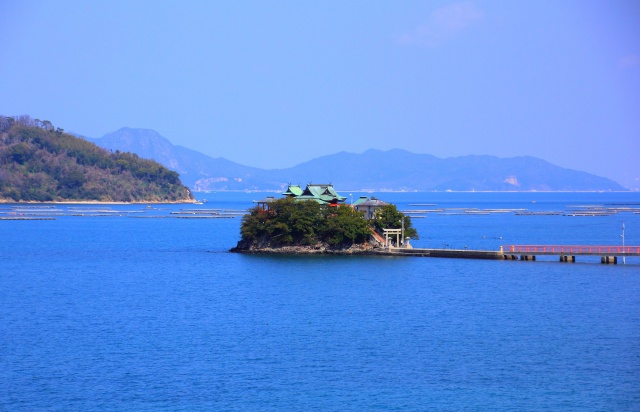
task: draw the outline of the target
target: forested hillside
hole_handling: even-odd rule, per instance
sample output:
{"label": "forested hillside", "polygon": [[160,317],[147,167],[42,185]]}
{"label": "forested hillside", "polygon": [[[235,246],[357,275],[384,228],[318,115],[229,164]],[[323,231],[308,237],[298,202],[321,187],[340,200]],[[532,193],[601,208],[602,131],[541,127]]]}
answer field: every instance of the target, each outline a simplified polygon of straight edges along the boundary
{"label": "forested hillside", "polygon": [[136,154],[117,151],[113,153],[84,140],[65,133],[63,129],[56,128],[48,121],[42,121],[25,116],[13,117],[0,116],[0,201],[103,201],[126,202],[159,202],[192,201],[193,197],[189,189],[182,185],[178,173],[169,170],[153,160],[140,159]]}

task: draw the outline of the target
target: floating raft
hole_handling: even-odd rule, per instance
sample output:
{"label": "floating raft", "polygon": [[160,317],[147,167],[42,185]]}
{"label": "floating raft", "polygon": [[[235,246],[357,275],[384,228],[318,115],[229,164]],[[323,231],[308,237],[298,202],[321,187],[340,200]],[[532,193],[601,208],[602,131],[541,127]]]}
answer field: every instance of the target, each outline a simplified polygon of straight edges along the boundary
{"label": "floating raft", "polygon": [[0,220],[25,221],[46,220],[56,220],[56,218],[50,217],[0,217]]}
{"label": "floating raft", "polygon": [[230,219],[235,218],[234,216],[214,215],[192,215],[188,216],[173,216],[173,218],[182,219]]}

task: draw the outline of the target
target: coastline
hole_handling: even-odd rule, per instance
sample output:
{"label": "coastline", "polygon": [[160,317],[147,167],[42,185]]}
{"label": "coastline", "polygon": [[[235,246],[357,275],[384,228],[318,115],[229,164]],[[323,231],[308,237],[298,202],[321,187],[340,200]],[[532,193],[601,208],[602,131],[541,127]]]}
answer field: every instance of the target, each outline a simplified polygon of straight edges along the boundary
{"label": "coastline", "polygon": [[79,201],[81,200],[70,201],[8,201],[0,198],[0,203],[5,205],[10,204],[20,205],[39,204],[79,204],[86,205],[84,204],[93,205],[121,205],[154,204],[193,204],[197,203],[197,200],[167,201],[141,201],[129,202],[107,201]]}
{"label": "coastline", "polygon": [[230,249],[229,252],[234,253],[262,255],[315,255],[327,254],[334,255],[377,255],[382,253],[383,249],[378,247],[374,247],[369,244],[362,244],[352,245],[348,247],[338,247],[334,248],[324,244],[320,244],[312,246],[291,246],[269,247],[261,247],[255,246],[245,247],[239,244],[237,246]]}
{"label": "coastline", "polygon": [[369,256],[422,257],[447,258],[475,259],[488,260],[505,260],[505,255],[502,251],[480,250],[433,249],[413,249],[373,247],[369,245],[356,245],[346,248],[329,248],[313,246],[254,247],[246,248],[235,247],[229,250],[229,252],[236,253],[260,255],[328,255]]}
{"label": "coastline", "polygon": [[[383,189],[345,189],[340,192],[367,193],[371,194],[380,193],[527,193],[531,194],[540,193],[619,193],[640,192],[640,189],[612,190],[405,190]],[[217,192],[224,193],[281,193],[283,190],[267,189],[237,189],[233,190],[221,189],[215,190],[191,190],[195,193],[204,193],[208,194]]]}

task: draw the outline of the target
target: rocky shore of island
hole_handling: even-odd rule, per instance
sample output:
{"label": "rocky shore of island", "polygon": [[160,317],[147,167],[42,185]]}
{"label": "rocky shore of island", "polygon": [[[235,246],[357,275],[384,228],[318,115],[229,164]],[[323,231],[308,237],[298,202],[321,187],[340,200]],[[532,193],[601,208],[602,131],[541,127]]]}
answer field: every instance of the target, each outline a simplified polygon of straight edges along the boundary
{"label": "rocky shore of island", "polygon": [[276,254],[299,255],[319,255],[323,254],[336,255],[367,255],[376,254],[384,250],[380,247],[369,243],[355,244],[348,246],[332,246],[326,243],[320,243],[313,245],[294,245],[278,246],[260,245],[254,244],[250,245],[246,245],[240,242],[237,246],[231,249],[230,252],[248,254]]}

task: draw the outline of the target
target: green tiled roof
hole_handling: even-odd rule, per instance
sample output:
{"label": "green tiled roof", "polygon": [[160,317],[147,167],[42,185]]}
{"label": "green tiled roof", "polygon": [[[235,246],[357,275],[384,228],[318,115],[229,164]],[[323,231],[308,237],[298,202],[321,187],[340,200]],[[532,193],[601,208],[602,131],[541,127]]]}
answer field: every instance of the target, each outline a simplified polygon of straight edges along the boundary
{"label": "green tiled roof", "polygon": [[303,192],[302,187],[301,189],[299,185],[292,185],[290,184],[285,192],[281,194],[287,196],[292,196],[296,197],[301,195]]}
{"label": "green tiled roof", "polygon": [[330,184],[308,184],[303,191],[298,185],[289,185],[288,189],[282,195],[292,196],[299,200],[314,200],[320,203],[328,204],[333,202],[342,203],[347,198],[343,196],[340,196]]}

